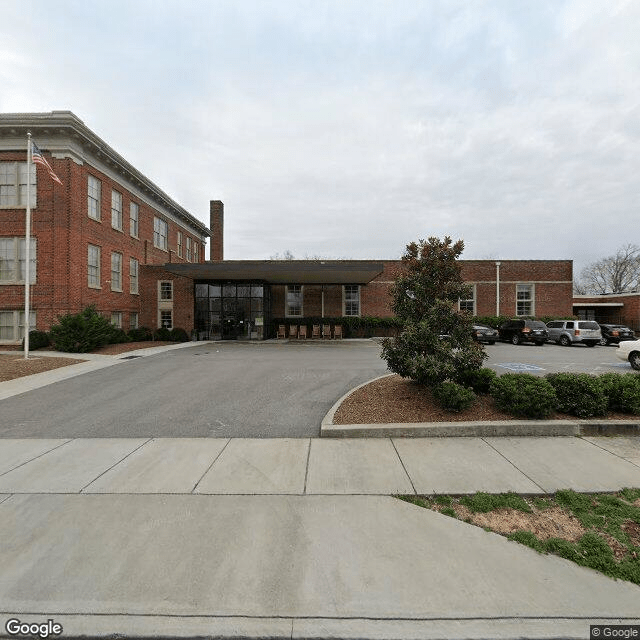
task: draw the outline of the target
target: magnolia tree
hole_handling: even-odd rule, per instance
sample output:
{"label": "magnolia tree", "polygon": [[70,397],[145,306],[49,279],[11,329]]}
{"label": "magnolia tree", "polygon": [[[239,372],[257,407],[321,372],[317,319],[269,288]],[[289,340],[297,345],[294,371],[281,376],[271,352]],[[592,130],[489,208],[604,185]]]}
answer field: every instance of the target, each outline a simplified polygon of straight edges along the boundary
{"label": "magnolia tree", "polygon": [[393,311],[403,321],[404,326],[400,336],[383,340],[382,356],[391,371],[424,384],[435,385],[448,380],[458,381],[463,371],[480,369],[484,360],[487,356],[482,347],[472,339],[472,315],[458,310],[458,300],[471,298],[470,287],[464,283],[458,259],[465,246],[461,239],[454,244],[449,236],[441,240],[432,236],[426,241],[422,240],[408,244],[402,260],[403,272],[392,285]]}

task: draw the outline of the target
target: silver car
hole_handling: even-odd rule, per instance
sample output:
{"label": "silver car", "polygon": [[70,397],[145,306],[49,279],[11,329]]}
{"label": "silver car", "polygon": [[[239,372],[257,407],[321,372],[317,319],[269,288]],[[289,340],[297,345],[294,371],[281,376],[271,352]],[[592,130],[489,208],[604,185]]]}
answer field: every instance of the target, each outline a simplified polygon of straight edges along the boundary
{"label": "silver car", "polygon": [[603,337],[599,326],[595,321],[575,320],[557,320],[547,322],[548,340],[564,346],[570,346],[576,343],[586,344],[587,346],[592,347],[599,343]]}

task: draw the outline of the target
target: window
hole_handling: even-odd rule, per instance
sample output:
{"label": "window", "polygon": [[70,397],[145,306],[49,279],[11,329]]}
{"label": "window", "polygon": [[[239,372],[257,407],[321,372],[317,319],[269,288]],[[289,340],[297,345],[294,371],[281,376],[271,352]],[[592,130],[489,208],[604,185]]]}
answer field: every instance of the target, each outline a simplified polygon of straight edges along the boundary
{"label": "window", "polygon": [[138,278],[139,264],[137,259],[130,258],[130,294],[139,294],[139,282]]}
{"label": "window", "polygon": [[136,312],[131,312],[129,315],[129,329],[138,329],[139,327],[139,314]]}
{"label": "window", "polygon": [[197,263],[199,262],[199,244],[196,242],[194,242],[193,249],[193,254],[194,262]]}
{"label": "window", "polygon": [[534,316],[534,284],[518,284],[516,287],[516,316]]}
{"label": "window", "polygon": [[111,313],[111,323],[114,327],[122,329],[122,317],[123,315],[121,311],[115,311]]}
{"label": "window", "polygon": [[88,216],[93,219],[97,220],[101,220],[101,209],[100,205],[101,201],[101,181],[91,175],[88,175]]}
{"label": "window", "polygon": [[123,212],[123,203],[122,194],[112,189],[112,201],[111,208],[112,226],[113,228],[122,231],[123,220],[122,216]]}
{"label": "window", "polygon": [[178,256],[182,258],[183,256],[183,237],[182,232],[178,232],[177,235],[177,250]]}
{"label": "window", "polygon": [[186,257],[187,261],[191,261],[192,257],[192,241],[190,237],[186,237]]}
{"label": "window", "polygon": [[160,292],[159,299],[162,301],[170,301],[173,299],[172,292],[172,281],[161,281],[159,284],[160,288]]}
{"label": "window", "polygon": [[475,285],[471,285],[471,297],[464,299],[460,299],[458,305],[460,311],[465,311],[475,316]]}
{"label": "window", "polygon": [[31,165],[30,177],[27,181],[27,162],[0,162],[0,207],[9,208],[15,207],[26,208],[27,186],[28,181],[30,185],[30,206],[35,208],[37,195],[36,184],[36,168],[34,164]]}
{"label": "window", "polygon": [[154,246],[158,248],[167,251],[168,226],[168,222],[158,218],[154,218]]}
{"label": "window", "polygon": [[111,253],[111,290],[120,292],[122,289],[122,254],[115,252]]}
{"label": "window", "polygon": [[138,238],[139,214],[139,205],[134,202],[130,202],[130,236]]}
{"label": "window", "polygon": [[88,245],[88,286],[91,288],[101,288],[101,274],[100,270],[101,266],[101,248],[93,245]]}
{"label": "window", "polygon": [[303,315],[303,289],[301,285],[287,285],[286,302],[286,306],[285,315],[297,317]]}
{"label": "window", "polygon": [[[16,284],[25,282],[25,264],[26,260],[25,249],[26,245],[25,238],[16,238],[0,238],[0,284]],[[37,247],[36,238],[30,238],[30,283],[35,283],[36,279]]]}
{"label": "window", "polygon": [[344,316],[360,316],[360,289],[359,285],[344,285]]}
{"label": "window", "polygon": [[172,310],[160,310],[160,328],[173,329],[172,316]]}
{"label": "window", "polygon": [[[23,339],[25,334],[24,328],[25,322],[25,315],[24,311],[0,311],[0,341],[7,341],[16,342]],[[30,320],[29,327],[30,331],[36,329],[36,311],[31,311],[29,315]]]}

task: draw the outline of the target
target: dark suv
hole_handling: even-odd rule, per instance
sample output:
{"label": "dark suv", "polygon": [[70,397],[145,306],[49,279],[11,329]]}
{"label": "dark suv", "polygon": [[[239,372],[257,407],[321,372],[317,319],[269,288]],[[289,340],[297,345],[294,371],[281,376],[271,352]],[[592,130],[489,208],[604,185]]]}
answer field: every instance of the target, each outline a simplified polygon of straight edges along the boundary
{"label": "dark suv", "polygon": [[618,344],[622,341],[631,340],[635,340],[635,334],[631,329],[625,326],[613,324],[600,324],[602,336],[600,344],[604,346],[611,344]]}
{"label": "dark suv", "polygon": [[510,342],[515,345],[519,344],[526,341],[535,343],[538,346],[542,346],[546,342],[548,335],[546,326],[542,321],[528,320],[512,320],[502,324],[499,328],[499,334],[500,340]]}

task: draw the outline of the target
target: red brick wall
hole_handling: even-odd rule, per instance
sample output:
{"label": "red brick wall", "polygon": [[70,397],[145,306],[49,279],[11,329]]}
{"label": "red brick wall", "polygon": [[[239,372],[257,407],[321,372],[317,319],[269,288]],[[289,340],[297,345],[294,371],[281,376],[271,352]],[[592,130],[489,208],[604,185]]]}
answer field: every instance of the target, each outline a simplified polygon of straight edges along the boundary
{"label": "red brick wall", "polygon": [[584,309],[584,303],[590,303],[598,304],[607,303],[621,303],[623,306],[609,307],[592,307],[596,314],[596,320],[617,324],[623,324],[628,326],[635,331],[640,331],[640,294],[632,294],[611,295],[589,296],[591,297],[584,296],[574,297],[573,302],[580,303],[581,307],[574,307],[574,311],[577,315],[578,309]]}
{"label": "red brick wall", "polygon": [[[129,328],[129,315],[133,312],[141,313],[145,286],[152,286],[142,276],[142,265],[186,261],[186,239],[199,244],[198,261],[204,262],[204,246],[197,236],[138,198],[122,184],[87,164],[79,165],[70,159],[56,159],[44,154],[64,185],[55,184],[41,166],[37,165],[37,206],[32,209],[32,236],[37,238],[37,283],[31,287],[31,307],[36,313],[38,329],[48,330],[59,315],[76,312],[93,303],[99,311],[109,317],[112,311],[123,311],[123,328]],[[25,208],[17,209],[0,209],[0,237],[25,236]],[[96,221],[87,215],[87,177],[89,173],[101,181],[101,221]],[[1,285],[0,290],[0,310],[24,310],[24,286]],[[101,247],[101,289],[93,289],[88,286],[87,252],[89,243]],[[168,252],[153,246],[154,216],[168,221]],[[122,292],[111,291],[111,252],[122,253]],[[122,194],[122,232],[111,227],[111,197],[113,188]],[[193,325],[193,300],[190,286],[191,301],[185,312],[173,320],[175,325],[189,330]],[[139,205],[139,221],[138,238],[130,237],[129,206],[132,201]],[[139,294],[130,294],[130,257],[139,261]],[[26,153],[0,153],[0,161],[25,161]],[[183,234],[183,259],[177,256],[177,231]],[[146,326],[156,327],[154,312],[154,323]]]}

